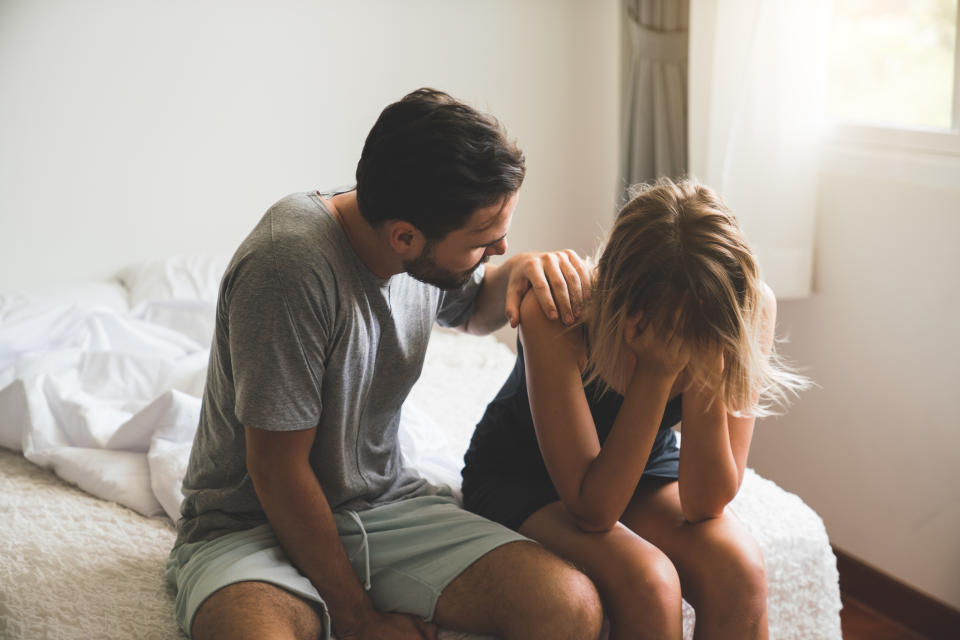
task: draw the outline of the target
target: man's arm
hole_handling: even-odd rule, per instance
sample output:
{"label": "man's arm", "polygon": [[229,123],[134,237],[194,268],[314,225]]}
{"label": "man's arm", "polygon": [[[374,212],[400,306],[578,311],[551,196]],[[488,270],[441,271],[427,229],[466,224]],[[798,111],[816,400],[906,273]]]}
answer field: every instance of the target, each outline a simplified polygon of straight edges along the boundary
{"label": "man's arm", "polygon": [[245,427],[247,467],[259,500],[282,547],[294,565],[311,581],[327,604],[335,632],[339,638],[365,638],[407,640],[436,639],[436,627],[413,616],[377,612],[359,582],[342,546],[330,506],[309,463],[309,453],[316,434],[316,428],[293,431],[271,431]]}
{"label": "man's arm", "polygon": [[524,253],[513,256],[499,265],[487,265],[482,283],[476,299],[474,314],[462,328],[469,333],[480,335],[489,333],[499,328],[509,321],[512,328],[519,324],[521,300],[528,290],[532,289],[546,316],[553,320],[561,316],[564,324],[572,324],[582,311],[584,299],[590,283],[589,272],[583,260],[572,250],[542,253]]}

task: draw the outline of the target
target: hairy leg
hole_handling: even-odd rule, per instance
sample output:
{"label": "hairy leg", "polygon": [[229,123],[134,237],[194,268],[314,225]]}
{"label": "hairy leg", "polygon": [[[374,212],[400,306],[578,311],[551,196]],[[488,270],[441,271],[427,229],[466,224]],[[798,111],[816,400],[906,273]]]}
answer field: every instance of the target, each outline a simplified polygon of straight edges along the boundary
{"label": "hairy leg", "polygon": [[610,623],[610,640],[655,638],[679,640],[682,636],[681,593],[678,575],[669,559],[658,549],[622,524],[604,533],[591,533],[580,530],[562,503],[556,502],[535,512],[521,527],[521,533],[539,541],[547,548],[581,567],[597,586]]}
{"label": "hairy leg", "polygon": [[312,603],[302,599],[283,589],[267,583],[250,581],[232,584],[216,592],[201,605],[194,618],[191,635],[194,640],[315,640],[321,636],[323,631],[322,619]]}
{"label": "hairy leg", "polygon": [[597,640],[602,622],[602,611],[596,589],[589,579],[569,564],[537,545],[529,542],[513,542],[497,548],[483,556],[446,587],[437,604],[434,620],[440,627],[493,635],[508,640]]}
{"label": "hairy leg", "polygon": [[735,516],[728,512],[721,517],[697,523],[686,522],[682,515],[677,482],[644,482],[621,519],[623,523],[666,553],[678,571],[684,595],[696,610],[696,640],[733,639],[766,639],[768,635],[766,608],[766,577],[763,557],[755,540]]}

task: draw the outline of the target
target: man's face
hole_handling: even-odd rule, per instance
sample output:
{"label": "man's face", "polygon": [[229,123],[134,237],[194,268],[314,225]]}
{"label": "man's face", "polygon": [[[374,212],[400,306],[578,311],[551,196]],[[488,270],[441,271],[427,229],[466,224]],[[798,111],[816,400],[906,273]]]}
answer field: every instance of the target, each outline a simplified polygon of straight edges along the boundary
{"label": "man's face", "polygon": [[491,255],[503,255],[507,249],[506,236],[519,195],[515,193],[490,206],[479,209],[473,213],[464,227],[451,232],[441,240],[428,240],[418,257],[403,264],[407,273],[418,280],[445,289],[455,289],[464,285],[479,266],[488,261]]}

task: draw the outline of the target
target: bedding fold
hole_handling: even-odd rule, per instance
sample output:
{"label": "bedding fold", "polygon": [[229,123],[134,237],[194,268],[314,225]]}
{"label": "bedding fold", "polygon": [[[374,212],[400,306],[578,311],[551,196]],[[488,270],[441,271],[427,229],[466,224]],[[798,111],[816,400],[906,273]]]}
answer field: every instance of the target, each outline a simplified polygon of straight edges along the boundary
{"label": "bedding fold", "polygon": [[178,518],[180,483],[198,419],[209,345],[212,328],[212,306],[208,303],[159,301],[142,303],[132,310],[66,305],[21,306],[0,325],[0,409],[0,445],[18,451],[35,464],[53,469],[59,476],[98,497],[124,505],[144,515]]}

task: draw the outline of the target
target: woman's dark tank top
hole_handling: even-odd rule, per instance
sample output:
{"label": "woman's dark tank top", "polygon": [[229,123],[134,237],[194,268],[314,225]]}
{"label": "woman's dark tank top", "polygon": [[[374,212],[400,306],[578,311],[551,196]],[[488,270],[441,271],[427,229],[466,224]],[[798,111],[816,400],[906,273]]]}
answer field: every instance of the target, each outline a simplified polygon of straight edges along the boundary
{"label": "woman's dark tank top", "polygon": [[[539,448],[529,403],[523,351],[518,339],[516,363],[505,383],[487,408],[476,428],[464,458],[464,490],[466,494],[469,475],[475,478],[488,474],[509,475],[536,482],[550,482]],[[676,479],[678,475],[678,463],[679,453],[676,436],[671,427],[681,421],[681,395],[677,395],[666,404],[656,439],[644,470],[644,475]],[[599,382],[593,382],[584,388],[601,446],[608,436],[624,399],[622,395],[611,390],[599,395]]]}

